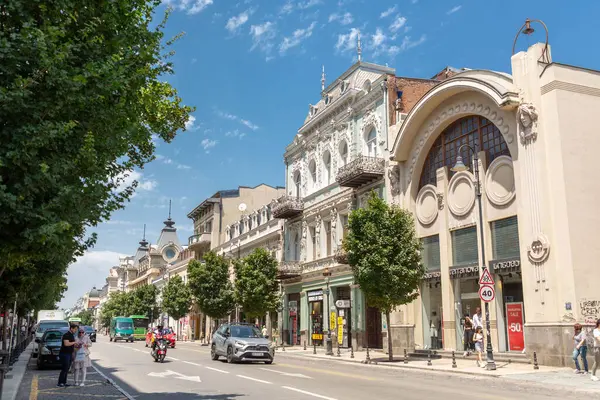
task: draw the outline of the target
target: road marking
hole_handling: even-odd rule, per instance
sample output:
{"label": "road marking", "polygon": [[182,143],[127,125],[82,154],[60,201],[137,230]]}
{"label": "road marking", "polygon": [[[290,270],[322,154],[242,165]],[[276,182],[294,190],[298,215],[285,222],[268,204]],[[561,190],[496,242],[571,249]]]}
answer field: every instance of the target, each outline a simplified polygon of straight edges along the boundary
{"label": "road marking", "polygon": [[285,364],[277,363],[277,366],[282,367],[294,368],[299,369],[305,370],[313,372],[319,372],[327,374],[340,376],[349,378],[366,380],[371,381],[384,381],[380,378],[376,378],[366,377],[361,375],[349,374],[335,371],[306,367],[293,365],[289,364]]}
{"label": "road marking", "polygon": [[200,364],[188,361],[181,361],[184,363],[200,367],[202,367],[202,365]]}
{"label": "road marking", "polygon": [[34,375],[32,380],[30,393],[29,400],[37,400],[38,396],[38,375]]}
{"label": "road marking", "polygon": [[167,358],[175,361],[181,361],[179,359],[172,357],[169,356],[165,358]]}
{"label": "road marking", "polygon": [[266,384],[273,384],[270,382],[266,381],[250,377],[242,375],[236,375],[236,376],[241,378],[258,382]]}
{"label": "road marking", "polygon": [[266,368],[259,368],[261,369],[270,372],[272,372],[287,376],[303,378],[312,379],[314,378],[301,374],[297,373],[290,373],[282,371],[275,370]]}
{"label": "road marking", "polygon": [[329,400],[336,400],[336,399],[329,397],[310,392],[295,388],[286,386],[282,386],[282,388],[287,389],[293,391],[311,396],[322,399]]}
{"label": "road marking", "polygon": [[199,376],[187,376],[183,374],[174,371],[168,370],[164,371],[166,372],[152,372],[148,373],[148,376],[165,378],[164,377],[175,375],[175,378],[178,379],[187,380],[197,382],[201,382]]}
{"label": "road marking", "polygon": [[215,372],[220,372],[225,374],[229,374],[229,372],[227,371],[222,370],[210,367],[204,367],[210,370],[217,371]]}
{"label": "road marking", "polygon": [[118,385],[117,385],[115,381],[108,377],[103,373],[94,365],[92,365],[95,371],[99,374],[110,383],[119,391],[129,400],[134,400],[136,399],[132,396]]}

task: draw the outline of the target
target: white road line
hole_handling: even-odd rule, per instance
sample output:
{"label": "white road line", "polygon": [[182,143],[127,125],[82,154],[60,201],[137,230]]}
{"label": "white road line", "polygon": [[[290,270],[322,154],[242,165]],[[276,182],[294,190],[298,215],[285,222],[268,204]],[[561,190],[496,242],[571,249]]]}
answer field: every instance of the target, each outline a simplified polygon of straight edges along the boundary
{"label": "white road line", "polygon": [[122,388],[112,379],[108,377],[103,373],[94,365],[92,365],[95,371],[105,379],[119,391],[128,399],[131,400],[135,400],[135,398]]}
{"label": "white road line", "polygon": [[204,367],[210,370],[217,371],[215,372],[220,372],[225,374],[229,374],[229,372],[227,371],[222,370],[210,367]]}
{"label": "white road line", "polygon": [[184,363],[196,366],[202,367],[202,365],[200,364],[188,361],[181,361]]}
{"label": "white road line", "polygon": [[167,358],[175,361],[181,361],[179,359],[172,357],[169,356],[165,358]]}
{"label": "white road line", "polygon": [[311,396],[322,399],[327,400],[336,400],[336,399],[329,397],[310,392],[295,388],[286,386],[282,386],[282,388],[287,389],[293,391]]}
{"label": "white road line", "polygon": [[266,384],[273,384],[270,382],[266,381],[250,377],[242,375],[236,375],[236,376],[241,378],[258,382]]}

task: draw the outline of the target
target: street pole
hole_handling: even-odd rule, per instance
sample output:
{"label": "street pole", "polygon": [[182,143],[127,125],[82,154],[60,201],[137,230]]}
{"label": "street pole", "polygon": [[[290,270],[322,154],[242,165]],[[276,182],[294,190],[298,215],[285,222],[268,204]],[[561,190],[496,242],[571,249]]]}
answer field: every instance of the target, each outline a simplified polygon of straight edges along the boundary
{"label": "street pole", "polygon": [[330,280],[331,273],[327,267],[323,273],[326,278],[326,288],[327,302],[327,306],[328,324],[329,322],[326,344],[326,355],[333,356],[333,352],[331,334],[331,322],[330,317],[331,319],[330,310],[330,283],[329,278]]}
{"label": "street pole", "polygon": [[[483,223],[482,200],[481,183],[479,175],[479,160],[477,150],[467,144],[463,144],[459,149],[458,153],[456,166],[452,169],[455,171],[465,170],[459,166],[465,167],[460,156],[463,147],[468,147],[473,153],[475,184],[476,182],[476,194],[478,201],[479,224],[480,242],[482,261],[482,269],[485,274],[487,269],[485,253],[484,230]],[[489,370],[496,370],[496,364],[493,355],[493,350],[491,342],[491,327],[490,318],[489,303],[485,301],[485,313],[486,325],[487,343],[486,348],[487,358],[486,369]]]}

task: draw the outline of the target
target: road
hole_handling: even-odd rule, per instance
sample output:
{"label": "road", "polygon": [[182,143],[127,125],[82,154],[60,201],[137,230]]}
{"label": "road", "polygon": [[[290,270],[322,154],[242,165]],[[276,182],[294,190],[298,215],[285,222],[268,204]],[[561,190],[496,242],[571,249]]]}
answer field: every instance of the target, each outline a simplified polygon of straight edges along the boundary
{"label": "road", "polygon": [[[202,347],[195,343],[178,343],[177,349],[168,349],[168,359],[162,364],[153,362],[143,342],[129,343],[111,343],[105,336],[100,336],[92,349],[92,357],[94,364],[102,374],[113,380],[132,398],[141,400],[164,399],[174,400],[195,399],[227,400],[242,399],[269,399],[304,400],[311,399],[338,400],[369,399],[373,398],[388,399],[402,398],[425,400],[463,400],[471,397],[480,400],[510,400],[524,398],[531,400],[548,400],[590,398],[589,395],[559,392],[519,382],[511,382],[499,379],[443,374],[426,371],[416,371],[289,356],[278,352],[273,365],[255,364],[228,364],[223,361],[210,361],[208,347]],[[59,389],[46,394],[42,399],[69,398],[98,398],[104,396],[75,392],[83,388],[68,388],[69,392]],[[58,371],[48,371],[55,380]],[[108,394],[103,398],[119,398]],[[97,375],[91,377],[102,382]]]}

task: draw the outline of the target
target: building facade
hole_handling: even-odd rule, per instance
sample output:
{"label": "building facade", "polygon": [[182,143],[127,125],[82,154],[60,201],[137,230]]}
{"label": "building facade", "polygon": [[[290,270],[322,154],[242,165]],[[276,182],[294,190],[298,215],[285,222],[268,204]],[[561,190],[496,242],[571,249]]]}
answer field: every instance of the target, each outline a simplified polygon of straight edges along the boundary
{"label": "building facade", "polygon": [[[389,199],[414,212],[417,232],[423,241],[423,259],[428,272],[418,300],[394,313],[390,320],[396,351],[403,351],[403,337],[409,337],[416,346],[462,350],[463,317],[484,306],[478,297],[479,281],[483,264],[491,269],[496,297],[489,305],[493,348],[498,351],[536,352],[540,363],[552,365],[571,365],[572,331],[573,322],[590,323],[600,316],[598,293],[595,283],[600,281],[600,270],[592,265],[599,256],[596,201],[600,187],[596,184],[594,143],[599,144],[600,138],[589,118],[600,105],[600,72],[552,62],[549,45],[537,44],[512,56],[512,75],[486,70],[469,70],[456,74],[427,92],[391,131],[391,156],[394,161],[388,195]],[[465,165],[473,167],[473,152],[463,144],[471,145],[479,156],[479,171],[482,195],[482,221],[478,215],[475,175],[470,171],[454,172],[450,169],[461,155]],[[483,238],[479,232],[480,222],[483,226]]]}

